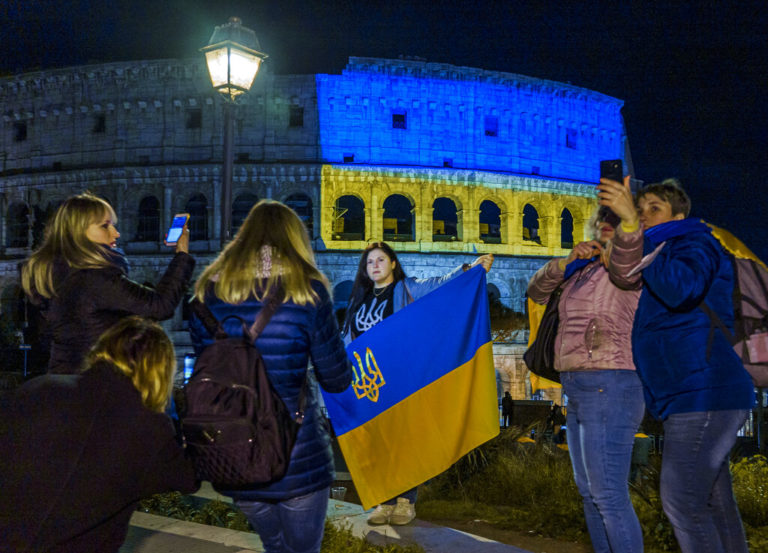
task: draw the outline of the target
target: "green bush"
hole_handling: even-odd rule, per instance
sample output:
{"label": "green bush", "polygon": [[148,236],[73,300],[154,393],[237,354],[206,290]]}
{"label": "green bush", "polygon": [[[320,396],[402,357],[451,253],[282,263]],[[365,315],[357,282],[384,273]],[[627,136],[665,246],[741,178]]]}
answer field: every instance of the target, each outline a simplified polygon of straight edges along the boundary
{"label": "green bush", "polygon": [[[581,500],[574,483],[568,454],[548,443],[522,444],[517,439],[528,434],[528,429],[506,431],[461,459],[447,471],[420,488],[419,517],[429,520],[463,520],[482,519],[499,527],[535,533],[548,537],[577,541],[588,541]],[[745,525],[751,553],[768,553],[768,458],[756,456],[732,464],[734,491]],[[679,551],[672,528],[662,509],[659,493],[661,457],[653,454],[648,465],[641,471],[638,480],[630,486],[630,495],[644,533],[645,551],[649,553]]]}

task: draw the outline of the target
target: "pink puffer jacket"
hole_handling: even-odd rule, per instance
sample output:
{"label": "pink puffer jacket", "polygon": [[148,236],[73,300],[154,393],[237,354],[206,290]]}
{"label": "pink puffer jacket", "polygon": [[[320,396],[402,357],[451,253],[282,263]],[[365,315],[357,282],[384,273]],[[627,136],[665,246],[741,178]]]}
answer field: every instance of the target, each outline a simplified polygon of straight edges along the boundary
{"label": "pink puffer jacket", "polygon": [[[610,267],[606,269],[598,260],[575,272],[564,285],[559,304],[559,325],[555,345],[555,368],[559,371],[614,369],[634,370],[631,343],[631,334],[634,316],[640,294],[641,274],[623,278],[619,276],[619,267],[626,274],[626,254],[631,248],[622,249],[614,246],[611,255]],[[528,285],[528,295],[535,303],[546,304],[550,295],[564,279],[564,272],[559,268],[558,259],[553,259],[536,272]],[[642,232],[624,233],[624,243],[629,245],[642,239]]]}

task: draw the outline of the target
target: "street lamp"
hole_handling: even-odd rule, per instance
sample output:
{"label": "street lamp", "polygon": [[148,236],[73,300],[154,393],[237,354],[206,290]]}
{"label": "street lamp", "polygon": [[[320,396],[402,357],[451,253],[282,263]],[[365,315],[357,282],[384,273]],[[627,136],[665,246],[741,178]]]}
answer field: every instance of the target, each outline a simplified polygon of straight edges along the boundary
{"label": "street lamp", "polygon": [[201,49],[205,56],[213,88],[223,95],[225,128],[224,139],[224,167],[222,180],[221,203],[221,245],[231,238],[231,222],[233,151],[232,147],[234,131],[232,117],[232,106],[238,97],[249,90],[259,69],[261,62],[268,56],[261,52],[259,43],[254,31],[244,26],[239,18],[231,17],[227,24],[216,26],[207,46]]}

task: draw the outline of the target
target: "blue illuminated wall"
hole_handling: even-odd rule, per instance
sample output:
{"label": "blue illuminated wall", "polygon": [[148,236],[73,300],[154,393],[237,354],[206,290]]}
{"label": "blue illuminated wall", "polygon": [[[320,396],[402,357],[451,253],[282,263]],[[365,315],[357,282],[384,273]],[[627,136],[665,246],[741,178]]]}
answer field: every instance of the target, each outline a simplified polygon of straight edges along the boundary
{"label": "blue illuminated wall", "polygon": [[592,91],[566,84],[505,73],[411,60],[389,60],[369,58],[352,58],[342,75],[317,74],[317,95],[322,160],[331,163],[448,167],[506,172],[594,183],[598,178],[599,159],[624,158],[625,133],[620,112],[623,101]]}

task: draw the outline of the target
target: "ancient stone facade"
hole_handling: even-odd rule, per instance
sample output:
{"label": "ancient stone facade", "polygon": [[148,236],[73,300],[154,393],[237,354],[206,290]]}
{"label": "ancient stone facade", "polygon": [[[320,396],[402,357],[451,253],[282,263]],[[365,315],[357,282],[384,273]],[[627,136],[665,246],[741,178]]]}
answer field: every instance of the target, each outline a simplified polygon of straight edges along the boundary
{"label": "ancient stone facade", "polygon": [[[235,127],[231,217],[236,228],[258,198],[274,198],[290,204],[308,225],[320,267],[330,276],[340,306],[354,277],[359,251],[372,240],[388,240],[401,254],[407,273],[421,277],[441,274],[485,251],[498,255],[488,281],[494,294],[507,306],[523,311],[525,286],[532,273],[549,257],[562,254],[588,235],[587,222],[594,205],[599,158],[625,158],[626,139],[620,113],[621,101],[584,88],[517,75],[420,61],[354,58],[340,75],[274,75],[266,65],[233,111]],[[162,244],[163,233],[175,212],[191,212],[192,249],[202,269],[221,247],[220,227],[224,117],[222,99],[213,91],[202,59],[123,62],[34,72],[0,79],[0,285],[6,305],[18,283],[17,265],[40,240],[45,220],[66,196],[87,189],[107,199],[116,208],[122,245],[130,256],[134,279],[155,282],[170,255]],[[168,329],[180,330],[185,326],[180,313]]]}

